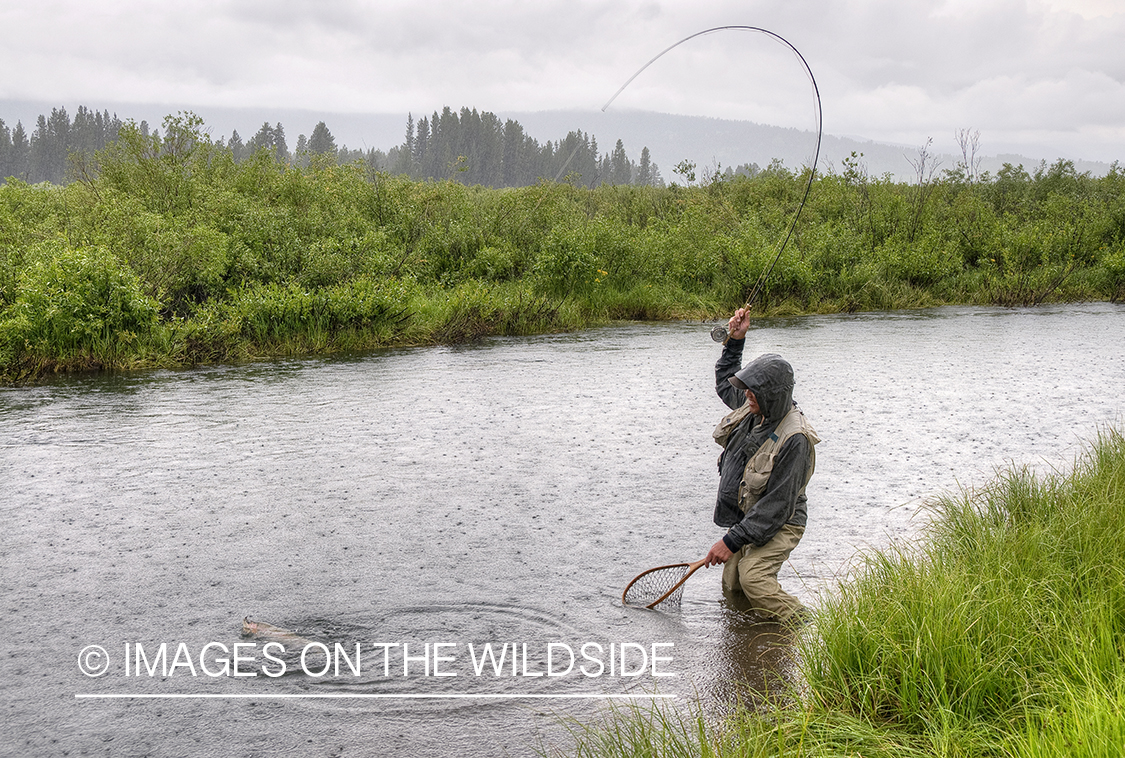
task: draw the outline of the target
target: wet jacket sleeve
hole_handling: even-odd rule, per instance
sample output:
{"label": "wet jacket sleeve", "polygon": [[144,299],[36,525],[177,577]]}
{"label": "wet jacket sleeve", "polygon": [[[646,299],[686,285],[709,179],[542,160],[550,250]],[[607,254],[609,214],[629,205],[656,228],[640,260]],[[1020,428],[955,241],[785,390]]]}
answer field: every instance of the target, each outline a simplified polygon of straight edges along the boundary
{"label": "wet jacket sleeve", "polygon": [[745,339],[732,339],[728,340],[716,365],[716,390],[719,396],[729,408],[736,409],[742,406],[746,399],[744,393],[731,385],[728,379],[736,373],[741,368],[742,356],[745,343]]}
{"label": "wet jacket sleeve", "polygon": [[784,443],[778,453],[765,491],[761,497],[739,522],[730,528],[723,540],[732,552],[748,544],[759,546],[766,544],[794,516],[800,491],[806,482],[809,460],[809,442],[803,434],[795,434]]}

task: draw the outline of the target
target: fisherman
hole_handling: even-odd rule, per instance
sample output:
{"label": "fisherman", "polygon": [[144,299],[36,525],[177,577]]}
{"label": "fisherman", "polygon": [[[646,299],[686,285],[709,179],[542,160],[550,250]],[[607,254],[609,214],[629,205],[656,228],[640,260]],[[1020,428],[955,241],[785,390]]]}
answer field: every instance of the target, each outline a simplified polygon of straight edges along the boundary
{"label": "fisherman", "polygon": [[815,466],[814,446],[820,440],[792,398],[794,375],[791,365],[777,354],[764,354],[741,368],[742,354],[749,323],[748,310],[739,308],[728,322],[729,338],[716,365],[716,390],[731,412],[720,421],[712,436],[724,449],[719,459],[720,482],[714,514],[714,523],[729,530],[710,550],[705,559],[707,566],[724,564],[723,587],[727,593],[742,592],[753,610],[769,618],[785,622],[805,618],[809,613],[800,601],[782,589],[777,579],[778,571],[804,534],[807,518],[805,489]]}

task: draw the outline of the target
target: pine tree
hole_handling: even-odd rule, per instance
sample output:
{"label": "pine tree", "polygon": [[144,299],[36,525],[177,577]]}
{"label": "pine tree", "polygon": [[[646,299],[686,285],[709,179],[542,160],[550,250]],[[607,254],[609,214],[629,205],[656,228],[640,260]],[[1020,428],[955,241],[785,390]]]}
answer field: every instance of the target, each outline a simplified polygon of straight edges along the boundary
{"label": "pine tree", "polygon": [[608,179],[609,183],[616,185],[625,185],[631,183],[633,170],[632,165],[625,151],[622,140],[618,139],[610,156],[609,165],[609,175]]}
{"label": "pine tree", "polygon": [[589,173],[584,173],[584,182],[586,186],[593,187],[604,182],[605,174],[603,163],[604,163],[600,156],[596,137],[590,138],[590,145],[589,156],[586,162],[590,163],[590,168]]}
{"label": "pine tree", "polygon": [[10,175],[25,180],[29,180],[30,164],[30,142],[21,121],[17,120],[16,126],[11,133],[12,148],[10,168]]}
{"label": "pine tree", "polygon": [[293,165],[302,168],[307,168],[310,162],[309,160],[310,152],[308,148],[308,138],[302,132],[298,137],[294,152]]}
{"label": "pine tree", "polygon": [[72,150],[90,155],[96,150],[101,148],[99,131],[94,114],[85,107],[80,105],[77,110],[71,128],[69,146]]}
{"label": "pine tree", "polygon": [[640,161],[635,180],[637,185],[648,186],[652,185],[652,171],[651,158],[649,149],[646,145],[642,150]]}
{"label": "pine tree", "polygon": [[418,123],[414,147],[413,158],[415,166],[420,165],[427,149],[429,136],[429,122],[428,118],[424,117]]}
{"label": "pine tree", "polygon": [[503,139],[501,157],[501,174],[500,178],[501,186],[510,187],[522,186],[524,182],[524,165],[525,137],[522,126],[516,121],[510,119],[505,122],[503,129]]}
{"label": "pine tree", "polygon": [[406,152],[413,156],[416,150],[415,133],[415,127],[412,113],[408,112],[408,118],[406,136],[406,140],[404,145]]}
{"label": "pine tree", "polygon": [[245,149],[243,142],[237,130],[233,130],[229,141],[228,146],[231,151],[234,162],[241,162]]}
{"label": "pine tree", "polygon": [[503,138],[503,130],[500,120],[492,112],[484,112],[479,115],[483,149],[478,152],[478,159],[480,163],[481,173],[478,179],[478,183],[490,186],[502,186]]}
{"label": "pine tree", "polygon": [[274,158],[279,162],[288,162],[291,157],[286,142],[284,128],[279,121],[273,131],[274,140],[273,145]]}
{"label": "pine tree", "polygon": [[13,154],[13,150],[10,131],[2,119],[0,119],[0,182],[3,182],[7,177],[12,175],[11,167]]}
{"label": "pine tree", "polygon": [[333,136],[327,127],[324,121],[319,121],[312,131],[308,143],[308,149],[310,153],[317,155],[329,155],[336,156],[337,152],[337,147]]}
{"label": "pine tree", "polygon": [[256,134],[247,142],[247,147],[252,154],[264,149],[274,155],[276,154],[276,140],[273,126],[265,121]]}
{"label": "pine tree", "polygon": [[31,182],[46,181],[60,183],[65,179],[70,135],[70,120],[65,108],[53,108],[49,118],[42,115],[38,117],[36,128],[31,137]]}

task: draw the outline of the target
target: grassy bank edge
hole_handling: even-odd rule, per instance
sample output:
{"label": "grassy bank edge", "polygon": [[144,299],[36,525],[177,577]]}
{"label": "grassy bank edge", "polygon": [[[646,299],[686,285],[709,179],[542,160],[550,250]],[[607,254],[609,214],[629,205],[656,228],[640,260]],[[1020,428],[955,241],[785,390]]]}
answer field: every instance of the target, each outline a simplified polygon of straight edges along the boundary
{"label": "grassy bank edge", "polygon": [[739,704],[727,716],[708,715],[698,703],[683,712],[659,705],[615,709],[595,723],[570,725],[575,744],[543,751],[548,754],[590,756],[883,756],[890,758],[933,756],[1000,756],[1016,758],[1120,755],[1125,743],[1125,534],[1125,442],[1120,429],[1103,429],[1069,470],[1041,476],[1021,467],[1010,467],[981,489],[934,502],[937,518],[919,542],[867,554],[857,575],[821,604],[816,621],[797,642],[800,680],[773,705],[752,710]]}
{"label": "grassy bank edge", "polygon": [[[203,365],[236,364],[280,358],[347,355],[383,348],[455,345],[496,336],[527,336],[578,331],[626,321],[725,321],[736,305],[640,285],[629,290],[607,292],[583,299],[543,296],[519,283],[470,282],[451,290],[439,289],[412,293],[394,305],[386,318],[323,325],[300,318],[287,326],[285,315],[240,312],[237,304],[225,303],[189,318],[158,322],[140,336],[124,330],[86,341],[81,348],[63,350],[27,348],[0,355],[0,386],[30,384],[53,375],[185,368]],[[784,299],[753,308],[755,319],[859,312],[851,301]],[[910,310],[955,305],[983,305],[988,303],[972,296],[945,301],[921,290],[904,287],[882,294],[882,310]],[[247,320],[269,322],[255,331]]]}

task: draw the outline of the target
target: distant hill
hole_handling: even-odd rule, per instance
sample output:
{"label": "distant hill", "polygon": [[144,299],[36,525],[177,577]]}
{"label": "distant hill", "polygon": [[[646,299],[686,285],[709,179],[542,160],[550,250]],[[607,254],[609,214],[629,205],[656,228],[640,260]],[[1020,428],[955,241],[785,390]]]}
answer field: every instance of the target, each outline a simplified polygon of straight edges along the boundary
{"label": "distant hill", "polygon": [[[720,164],[724,168],[753,162],[764,168],[774,158],[779,158],[792,170],[810,163],[816,139],[813,132],[732,120],[611,109],[607,112],[583,111],[495,112],[502,119],[518,120],[528,135],[541,142],[562,140],[571,130],[581,130],[597,138],[600,152],[609,153],[620,138],[630,158],[637,160],[646,145],[666,182],[679,180],[672,170],[681,160],[693,161],[700,170]],[[356,149],[376,148],[385,151],[405,141],[407,114],[380,113],[366,114],[333,113],[286,109],[196,107],[153,104],[83,102],[70,103],[0,100],[0,116],[11,129],[19,119],[30,134],[39,115],[63,105],[73,115],[79,105],[116,114],[123,119],[145,120],[157,127],[166,114],[191,109],[203,118],[208,130],[215,138],[227,138],[236,128],[244,139],[255,133],[264,122],[283,123],[291,148],[300,134],[309,135],[317,122],[324,120],[340,146]],[[840,170],[841,161],[856,151],[873,177],[889,173],[899,180],[911,180],[915,174],[910,162],[917,154],[918,145],[908,147],[825,134],[818,166],[821,171]],[[1032,171],[1042,158],[1008,154],[982,156],[981,169],[995,173],[1005,161]],[[1110,169],[1107,163],[1074,160],[1077,171],[1100,176]],[[939,170],[955,166],[961,156],[937,155]],[[465,105],[488,111],[487,103],[447,103],[456,110]],[[429,115],[430,111],[412,113],[415,119]],[[1060,156],[1041,156],[1050,163]]]}
{"label": "distant hill", "polygon": [[[764,168],[774,158],[780,158],[788,168],[795,169],[810,164],[815,150],[815,133],[742,121],[610,109],[606,113],[578,111],[520,112],[499,115],[519,121],[528,133],[538,139],[557,139],[568,130],[579,128],[596,135],[603,151],[611,147],[607,140],[622,139],[628,153],[635,157],[644,146],[648,146],[666,181],[674,180],[673,167],[684,159],[694,162],[701,168],[720,164],[724,168],[753,162]],[[910,161],[917,157],[919,145],[905,146],[827,135],[823,136],[818,169],[825,173],[830,165],[839,172],[842,160],[854,152],[863,154],[862,160],[872,177],[889,173],[899,180],[912,180],[916,174]],[[1006,162],[1024,166],[1030,173],[1041,159],[1011,154],[982,156],[981,170],[995,173]],[[1099,176],[1109,171],[1109,164],[1089,161],[1075,161],[1076,170]],[[961,159],[961,155],[937,154],[938,170],[954,167]],[[1060,156],[1045,157],[1049,165]]]}

